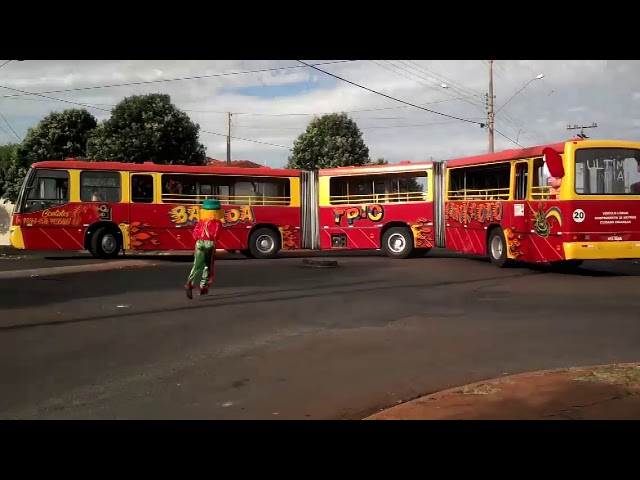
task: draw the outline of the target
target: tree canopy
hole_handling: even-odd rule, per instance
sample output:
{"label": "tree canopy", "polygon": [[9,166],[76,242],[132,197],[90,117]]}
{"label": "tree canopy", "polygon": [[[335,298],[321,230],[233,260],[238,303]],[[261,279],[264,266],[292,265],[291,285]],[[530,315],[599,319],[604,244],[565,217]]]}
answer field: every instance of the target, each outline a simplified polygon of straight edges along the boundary
{"label": "tree canopy", "polygon": [[362,134],[355,121],[350,118],[344,113],[335,113],[321,116],[312,120],[307,127],[305,132],[301,133],[294,143],[292,154],[288,160],[287,168],[306,169],[330,168],[342,166],[357,166],[370,164],[369,150],[363,139]]}
{"label": "tree canopy", "polygon": [[169,95],[156,93],[129,97],[120,102],[112,111],[111,117],[96,128],[88,142],[87,157],[92,160],[110,160],[137,163],[148,161],[161,164],[203,164],[205,160],[205,147],[199,141],[199,125],[192,122],[188,115],[173,105]]}

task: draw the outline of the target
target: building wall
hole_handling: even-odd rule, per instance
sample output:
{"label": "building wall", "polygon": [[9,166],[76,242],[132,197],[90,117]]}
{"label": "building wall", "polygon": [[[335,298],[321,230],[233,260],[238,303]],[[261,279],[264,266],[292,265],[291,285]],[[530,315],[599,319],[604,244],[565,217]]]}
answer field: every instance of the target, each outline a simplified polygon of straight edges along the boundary
{"label": "building wall", "polygon": [[11,217],[14,205],[10,203],[0,203],[0,246],[10,245],[9,229],[11,221]]}

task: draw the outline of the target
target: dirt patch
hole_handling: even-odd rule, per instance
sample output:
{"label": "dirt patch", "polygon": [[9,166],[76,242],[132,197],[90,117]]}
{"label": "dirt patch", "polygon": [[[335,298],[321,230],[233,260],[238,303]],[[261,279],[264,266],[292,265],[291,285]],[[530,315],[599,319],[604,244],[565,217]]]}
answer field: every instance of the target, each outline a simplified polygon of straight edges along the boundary
{"label": "dirt patch", "polygon": [[563,369],[528,373],[481,382],[429,395],[391,408],[365,418],[365,420],[491,420],[496,420],[621,419],[640,419],[640,364],[615,364],[592,367]]}

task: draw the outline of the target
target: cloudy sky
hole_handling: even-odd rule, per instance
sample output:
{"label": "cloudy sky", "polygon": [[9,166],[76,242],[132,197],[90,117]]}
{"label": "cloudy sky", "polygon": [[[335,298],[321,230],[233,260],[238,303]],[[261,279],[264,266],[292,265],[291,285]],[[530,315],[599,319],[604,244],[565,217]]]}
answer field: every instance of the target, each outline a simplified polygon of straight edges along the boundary
{"label": "cloudy sky", "polygon": [[[158,92],[170,94],[173,102],[201,126],[201,141],[206,145],[208,157],[226,159],[226,112],[232,112],[232,159],[247,159],[275,167],[283,166],[293,142],[315,114],[344,111],[354,119],[361,129],[373,159],[383,157],[392,162],[404,160],[444,159],[487,152],[489,134],[477,124],[486,120],[485,95],[488,89],[488,63],[484,60],[429,61],[417,60],[303,60],[337,76],[401,100],[468,121],[453,119],[399,103],[304,66],[294,60],[252,61],[138,60],[88,61],[0,61],[0,145],[23,138],[27,130],[52,111],[77,107],[72,102],[83,104],[100,120],[108,118],[110,108],[126,96]],[[590,125],[595,122],[599,127],[586,131],[590,137],[640,140],[640,61],[580,61],[496,60],[494,66],[494,89],[496,108],[496,150],[535,145],[564,140],[574,133],[566,130],[567,124]],[[48,97],[29,95],[23,93],[39,93]],[[542,73],[545,78],[532,80]]]}

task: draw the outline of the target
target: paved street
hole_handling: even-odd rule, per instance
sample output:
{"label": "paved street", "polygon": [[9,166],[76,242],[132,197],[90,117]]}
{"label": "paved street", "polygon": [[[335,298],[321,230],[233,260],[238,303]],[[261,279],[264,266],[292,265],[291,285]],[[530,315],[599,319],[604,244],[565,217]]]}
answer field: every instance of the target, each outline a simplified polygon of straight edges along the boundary
{"label": "paved street", "polygon": [[261,262],[230,255],[218,262],[215,287],[209,296],[187,300],[181,288],[190,267],[190,257],[137,257],[137,263],[127,267],[133,257],[111,263],[116,269],[8,278],[1,275],[26,269],[85,264],[104,265],[90,258],[0,260],[0,418],[93,419],[340,419],[361,418],[381,408],[419,395],[488,378],[530,370],[640,360],[640,297],[637,293],[640,265],[629,262],[618,264],[593,262],[575,275],[551,273],[544,269],[518,268],[499,270],[486,262],[440,252],[423,259],[396,261],[380,256],[339,256],[339,269],[304,269],[296,256]]}

